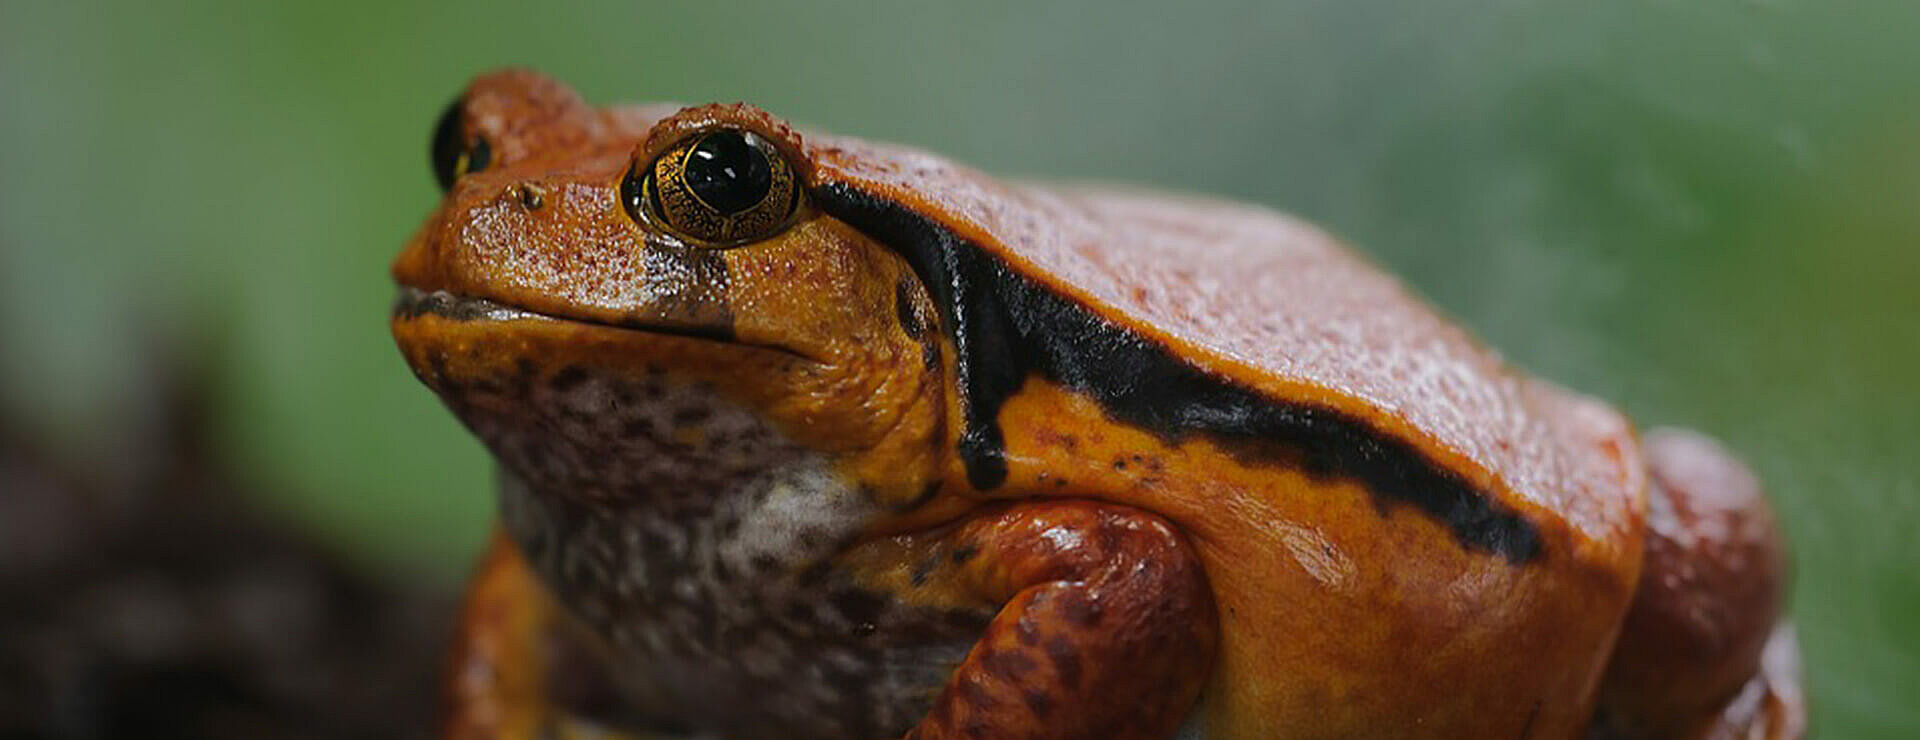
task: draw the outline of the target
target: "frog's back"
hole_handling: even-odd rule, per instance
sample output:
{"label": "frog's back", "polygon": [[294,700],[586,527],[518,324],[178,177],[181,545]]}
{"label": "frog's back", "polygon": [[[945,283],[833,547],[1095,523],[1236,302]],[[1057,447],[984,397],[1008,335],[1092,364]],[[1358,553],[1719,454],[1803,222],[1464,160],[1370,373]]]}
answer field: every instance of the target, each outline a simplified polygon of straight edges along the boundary
{"label": "frog's back", "polygon": [[[1097,237],[1069,237],[1029,253],[1042,272],[1085,291],[1086,299],[1168,344],[1194,348],[1188,356],[1215,373],[1244,382],[1276,398],[1322,404],[1360,420],[1382,435],[1411,442],[1415,449],[1468,478],[1472,486],[1549,519],[1563,519],[1574,534],[1598,541],[1615,539],[1633,491],[1623,488],[1622,456],[1634,454],[1624,421],[1595,404],[1587,404],[1507,366],[1501,358],[1411,293],[1401,282],[1311,225],[1269,210],[1238,204],[1125,191],[1076,190],[1056,194],[1032,192],[1036,200],[1052,198],[1055,208],[1080,212]],[[1596,436],[1612,438],[1617,452],[1606,456],[1583,444]]]}
{"label": "frog's back", "polygon": [[[1001,183],[931,155],[849,139],[832,139],[822,152],[822,178],[873,190],[932,217],[1005,262],[1010,269],[1128,332],[1169,348],[1183,363],[1277,401],[1339,412],[1469,478],[1468,483],[1548,519],[1561,519],[1582,538],[1605,542],[1629,527],[1638,478],[1622,472],[1638,466],[1628,426],[1615,413],[1522,374],[1413,294],[1402,283],[1308,223],[1256,206],[1134,189]],[[1580,443],[1603,440],[1605,455]]]}
{"label": "frog's back", "polygon": [[[1222,611],[1222,654],[1205,712],[1209,735],[1258,738],[1284,725],[1302,737],[1396,726],[1468,734],[1571,736],[1585,721],[1592,689],[1637,575],[1644,493],[1638,453],[1628,424],[1611,409],[1518,373],[1391,278],[1316,228],[1263,208],[1135,191],[1002,184],[932,156],[851,140],[815,140],[823,187],[867,194],[917,213],[955,241],[990,255],[1014,333],[1091,334],[1026,348],[1073,367],[1046,367],[997,413],[1011,457],[1079,475],[1069,489],[1148,508],[1177,522],[1197,542]],[[1156,447],[1147,478],[1071,466],[1081,457],[1126,464],[1125,449]],[[1233,435],[1270,429],[1306,453],[1260,458]],[[934,279],[962,286],[981,277],[941,275]],[[1174,370],[1135,372],[1140,363],[1178,365]],[[1071,441],[1058,457],[1046,457],[1058,438]],[[1091,404],[1105,416],[1073,416]],[[1472,690],[1435,691],[1465,680]],[[1097,435],[1080,430],[1119,421]]]}

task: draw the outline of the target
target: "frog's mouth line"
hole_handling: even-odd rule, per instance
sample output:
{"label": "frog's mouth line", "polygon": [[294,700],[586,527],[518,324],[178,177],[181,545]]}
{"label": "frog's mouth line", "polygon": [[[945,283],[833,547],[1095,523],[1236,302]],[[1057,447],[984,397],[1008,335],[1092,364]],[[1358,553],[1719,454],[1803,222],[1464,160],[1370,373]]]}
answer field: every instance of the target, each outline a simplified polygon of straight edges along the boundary
{"label": "frog's mouth line", "polygon": [[813,361],[812,357],[786,346],[739,341],[731,332],[723,329],[696,326],[638,322],[611,322],[559,316],[532,311],[484,298],[457,294],[442,290],[428,290],[401,285],[392,310],[394,318],[412,319],[426,314],[457,321],[505,322],[510,321],[535,321],[582,325],[647,334],[668,335],[774,351]]}
{"label": "frog's mouth line", "polygon": [[569,321],[558,317],[524,310],[486,299],[453,294],[443,290],[428,291],[409,286],[401,286],[393,307],[393,315],[400,318],[413,318],[427,314],[460,321],[496,321],[529,320]]}

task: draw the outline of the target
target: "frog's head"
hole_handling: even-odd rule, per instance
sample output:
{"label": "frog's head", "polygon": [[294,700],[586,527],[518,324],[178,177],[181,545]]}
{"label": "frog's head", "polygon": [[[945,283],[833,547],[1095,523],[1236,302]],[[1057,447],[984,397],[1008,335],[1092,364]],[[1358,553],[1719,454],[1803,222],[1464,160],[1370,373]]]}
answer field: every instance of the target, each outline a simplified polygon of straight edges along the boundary
{"label": "frog's head", "polygon": [[433,162],[446,196],[392,266],[401,291],[391,327],[409,364],[517,475],[537,487],[598,499],[644,494],[645,472],[620,471],[621,464],[679,466],[663,480],[699,481],[729,469],[746,476],[790,453],[813,452],[876,504],[904,510],[927,498],[946,474],[947,406],[935,312],[927,290],[901,255],[816,205],[816,154],[789,125],[744,104],[595,109],[557,82],[522,70],[481,76],[446,112],[433,135]]}

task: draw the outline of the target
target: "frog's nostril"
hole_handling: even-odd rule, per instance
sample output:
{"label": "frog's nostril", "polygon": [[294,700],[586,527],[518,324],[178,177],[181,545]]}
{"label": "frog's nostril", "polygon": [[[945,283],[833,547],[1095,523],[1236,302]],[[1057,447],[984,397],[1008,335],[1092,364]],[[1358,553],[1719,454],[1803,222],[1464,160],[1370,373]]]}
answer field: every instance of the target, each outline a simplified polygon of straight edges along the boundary
{"label": "frog's nostril", "polygon": [[546,193],[546,189],[541,186],[530,183],[521,183],[516,189],[519,202],[527,210],[537,210],[543,207]]}

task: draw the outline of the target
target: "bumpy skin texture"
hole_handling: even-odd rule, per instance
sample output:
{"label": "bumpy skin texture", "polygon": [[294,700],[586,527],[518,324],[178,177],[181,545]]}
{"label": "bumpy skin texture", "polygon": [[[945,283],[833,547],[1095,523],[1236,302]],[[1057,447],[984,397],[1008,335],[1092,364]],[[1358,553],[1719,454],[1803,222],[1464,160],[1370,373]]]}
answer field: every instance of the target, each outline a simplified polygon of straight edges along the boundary
{"label": "bumpy skin texture", "polygon": [[1619,737],[1796,737],[1804,733],[1804,700],[1797,688],[1797,650],[1791,628],[1775,625],[1784,589],[1785,553],[1776,522],[1753,475],[1710,438],[1679,430],[1654,430],[1645,440],[1651,476],[1647,564],[1602,689],[1602,725]]}
{"label": "bumpy skin texture", "polygon": [[[449,737],[512,738],[620,732],[741,738],[1032,737],[1340,738],[1798,737],[1804,724],[1791,631],[1776,627],[1782,560],[1777,530],[1750,475],[1707,441],[1664,433],[1643,444],[1611,408],[1519,374],[1384,275],[1314,228],[1260,208],[1139,193],[1006,185],[923,152],[797,131],[750,105],[592,109],[562,85],[529,72],[482,76],[457,103],[456,133],[489,144],[486,167],[462,175],[393,267],[403,290],[392,328],[411,367],[501,460],[503,533],[477,580],[454,658]],[[808,192],[787,228],[731,249],[688,247],[623,208],[621,181],[688,136],[719,127],[753,131],[791,165]]]}
{"label": "bumpy skin texture", "polygon": [[1201,567],[1179,534],[1162,519],[1121,507],[1073,502],[1051,502],[1010,507],[978,516],[925,542],[904,542],[910,562],[954,563],[960,586],[1003,608],[942,692],[928,716],[907,737],[928,740],[948,738],[1163,738],[1170,734],[1196,698],[1216,644],[1217,624]]}

